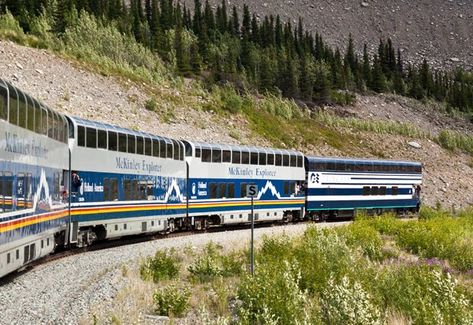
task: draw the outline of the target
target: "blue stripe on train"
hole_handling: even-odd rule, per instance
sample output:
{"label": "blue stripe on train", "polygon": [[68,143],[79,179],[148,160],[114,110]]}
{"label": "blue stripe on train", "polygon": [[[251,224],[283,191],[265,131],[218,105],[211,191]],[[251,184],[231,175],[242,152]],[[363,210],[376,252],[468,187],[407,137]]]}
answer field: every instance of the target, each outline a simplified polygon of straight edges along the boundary
{"label": "blue stripe on train", "polygon": [[385,208],[387,209],[392,208],[413,208],[417,206],[419,202],[417,199],[406,199],[402,200],[377,200],[355,201],[308,201],[306,207],[308,211],[321,210],[344,210],[357,209],[361,208],[362,209]]}
{"label": "blue stripe on train", "polygon": [[[350,195],[363,195],[363,188],[311,188],[306,190],[309,196],[326,196],[345,195],[349,196]],[[399,188],[396,195],[408,195],[412,194],[412,188]],[[392,194],[392,188],[386,188],[386,194]]]}

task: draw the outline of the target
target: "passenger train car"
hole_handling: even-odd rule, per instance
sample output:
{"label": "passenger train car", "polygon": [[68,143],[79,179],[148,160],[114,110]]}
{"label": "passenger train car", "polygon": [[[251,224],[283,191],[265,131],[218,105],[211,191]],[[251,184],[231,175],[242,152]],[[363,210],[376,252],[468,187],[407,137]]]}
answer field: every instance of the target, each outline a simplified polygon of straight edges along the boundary
{"label": "passenger train car", "polygon": [[309,216],[321,219],[343,215],[353,215],[359,210],[378,213],[388,210],[399,213],[407,211],[418,211],[420,206],[420,185],[422,181],[422,164],[413,162],[380,160],[342,159],[335,158],[306,157],[307,178],[306,201],[306,209]]}
{"label": "passenger train car", "polygon": [[64,245],[68,221],[67,201],[60,195],[63,188],[63,179],[68,177],[68,163],[69,159],[67,142],[68,126],[66,119],[14,87],[9,83],[0,79],[0,277],[22,267],[33,260],[51,253],[59,245]]}
{"label": "passenger train car", "polygon": [[70,124],[70,145],[72,154],[71,171],[78,174],[82,181],[81,187],[71,193],[71,213],[72,221],[71,242],[76,243],[80,246],[88,245],[94,241],[144,233],[173,230],[175,219],[182,219],[186,213],[186,163],[184,159],[184,146],[182,142],[145,133],[125,129],[114,126],[73,117],[68,117]]}
{"label": "passenger train car", "polygon": [[197,228],[206,228],[209,224],[221,225],[251,222],[249,212],[251,204],[246,192],[247,185],[252,184],[257,185],[259,190],[255,203],[255,222],[282,220],[290,220],[303,218],[304,200],[304,195],[300,188],[305,179],[304,157],[300,152],[284,150],[252,147],[223,145],[183,141],[186,149],[186,160],[188,164],[188,186],[189,192],[188,215],[193,218]]}
{"label": "passenger train car", "polygon": [[246,189],[249,184],[258,185],[258,194],[254,201],[255,222],[295,221],[307,218],[319,220],[342,215],[352,215],[361,209],[377,213],[386,210],[403,211],[418,211],[420,204],[421,164],[412,162],[306,157],[298,151],[241,146],[233,146],[176,140],[56,113],[0,78],[0,277],[24,266],[33,260],[51,253],[58,247],[87,246],[98,240],[115,239],[125,236],[188,229],[204,230],[209,227],[250,223],[251,199],[247,197]]}

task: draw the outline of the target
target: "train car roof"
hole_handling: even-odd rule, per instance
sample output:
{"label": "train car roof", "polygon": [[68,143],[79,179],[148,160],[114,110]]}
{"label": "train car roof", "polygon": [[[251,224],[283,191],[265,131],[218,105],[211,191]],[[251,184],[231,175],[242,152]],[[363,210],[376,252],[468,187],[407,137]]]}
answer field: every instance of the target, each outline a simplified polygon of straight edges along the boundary
{"label": "train car roof", "polygon": [[167,142],[177,141],[179,142],[181,141],[148,133],[124,128],[106,123],[87,120],[79,117],[67,116],[70,120],[74,122],[78,125],[88,127],[92,127],[98,129],[107,130],[115,132],[124,133],[133,135],[138,136],[148,137],[152,139],[159,140],[163,140]]}
{"label": "train car roof", "polygon": [[190,141],[183,140],[184,143],[188,143],[193,146],[208,149],[236,150],[243,151],[254,152],[269,153],[290,154],[294,155],[303,156],[301,152],[293,150],[280,149],[251,146],[245,146],[231,145],[211,143]]}
{"label": "train car roof", "polygon": [[398,165],[400,164],[405,165],[420,166],[423,164],[419,162],[406,161],[390,160],[368,159],[361,159],[345,158],[329,157],[325,157],[305,156],[309,163],[318,163],[316,162],[323,163],[336,162],[355,163],[353,164],[360,163],[370,163],[374,164],[393,165]]}

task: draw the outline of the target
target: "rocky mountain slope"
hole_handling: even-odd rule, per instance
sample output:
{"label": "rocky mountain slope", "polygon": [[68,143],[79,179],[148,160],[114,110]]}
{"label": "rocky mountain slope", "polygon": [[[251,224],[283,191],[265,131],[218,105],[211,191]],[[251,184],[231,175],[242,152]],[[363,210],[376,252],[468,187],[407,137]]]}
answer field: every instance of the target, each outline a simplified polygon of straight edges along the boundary
{"label": "rocky mountain slope", "polygon": [[[176,138],[225,143],[240,143],[263,146],[269,146],[269,142],[249,131],[244,115],[223,116],[210,111],[197,110],[183,100],[174,103],[171,114],[167,117],[160,113],[168,109],[169,103],[166,99],[158,103],[158,113],[144,108],[148,98],[146,86],[116,77],[106,77],[90,71],[78,63],[61,58],[47,51],[23,47],[10,42],[0,41],[0,76],[12,82],[17,86],[61,112],[73,115]],[[359,151],[344,152],[325,144],[309,148],[305,147],[297,148],[307,154],[334,156],[380,157],[391,159],[402,159],[420,161],[424,164],[424,202],[430,205],[439,203],[448,208],[459,208],[473,204],[473,162],[471,156],[447,151],[431,140],[426,139],[411,139],[396,135],[389,135],[353,130],[347,130],[346,136],[354,135],[359,143]],[[446,128],[460,130],[470,134],[473,129],[471,124],[459,118],[446,118],[432,107],[413,100],[384,95],[359,97],[355,106],[346,108],[338,107],[325,108],[341,115],[358,117],[367,120],[387,120],[413,123],[424,131],[434,133]],[[168,97],[173,100],[180,97],[179,91],[173,88],[161,87],[162,99]],[[413,140],[420,144],[420,148],[415,148],[407,143]],[[206,101],[201,95],[195,93],[194,100]]]}
{"label": "rocky mountain slope", "polygon": [[[245,3],[249,5],[251,11],[258,13],[258,17],[262,18],[268,14],[279,14],[284,21],[289,20],[296,24],[298,17],[302,17],[306,28],[311,31],[321,33],[330,45],[345,48],[350,33],[352,34],[358,50],[361,51],[364,43],[368,44],[371,51],[376,51],[380,38],[391,37],[395,46],[400,47],[405,57],[414,62],[419,62],[425,56],[433,67],[448,68],[459,65],[471,70],[473,66],[473,1],[469,0],[392,0],[388,1],[378,0],[286,0],[282,1],[260,0],[256,1],[236,0],[227,1],[229,7],[236,5],[240,10]],[[215,8],[222,0],[208,0]],[[192,8],[194,0],[185,0],[186,5]]]}

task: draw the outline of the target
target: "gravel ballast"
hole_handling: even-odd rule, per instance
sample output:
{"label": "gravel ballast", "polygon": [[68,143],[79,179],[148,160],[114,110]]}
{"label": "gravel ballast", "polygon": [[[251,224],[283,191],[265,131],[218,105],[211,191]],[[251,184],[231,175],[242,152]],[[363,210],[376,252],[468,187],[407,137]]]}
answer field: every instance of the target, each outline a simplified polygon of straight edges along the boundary
{"label": "gravel ballast", "polygon": [[[88,314],[91,309],[106,308],[110,305],[116,295],[126,284],[120,274],[124,265],[131,268],[136,266],[141,258],[153,255],[159,249],[169,248],[173,247],[179,251],[183,251],[185,247],[202,248],[210,241],[223,246],[224,250],[242,248],[249,243],[250,234],[249,230],[226,231],[215,233],[206,233],[183,237],[168,238],[98,251],[89,252],[64,258],[41,265],[16,277],[10,282],[0,287],[0,324],[78,324],[80,319]],[[285,234],[291,236],[302,234],[309,224],[290,225],[255,229],[255,238],[257,242],[263,235],[270,235]],[[321,227],[338,226],[346,223],[326,223],[316,225]]]}

